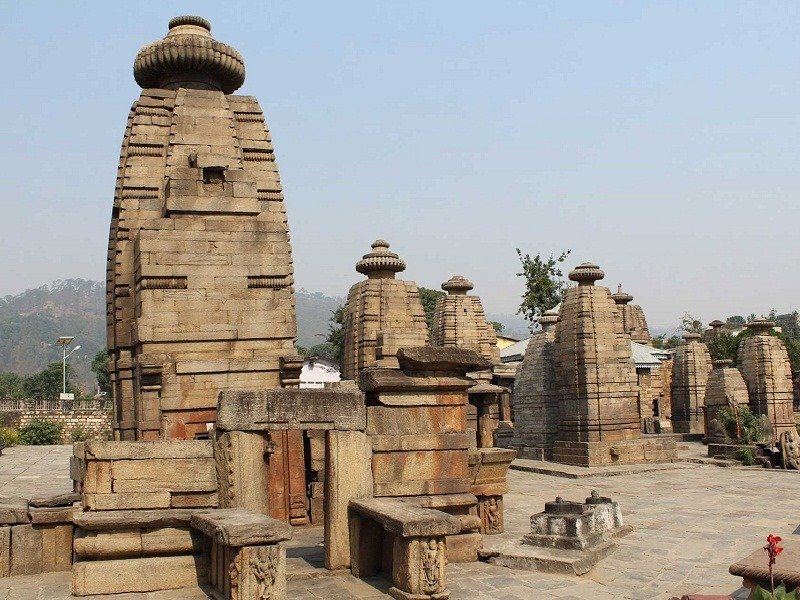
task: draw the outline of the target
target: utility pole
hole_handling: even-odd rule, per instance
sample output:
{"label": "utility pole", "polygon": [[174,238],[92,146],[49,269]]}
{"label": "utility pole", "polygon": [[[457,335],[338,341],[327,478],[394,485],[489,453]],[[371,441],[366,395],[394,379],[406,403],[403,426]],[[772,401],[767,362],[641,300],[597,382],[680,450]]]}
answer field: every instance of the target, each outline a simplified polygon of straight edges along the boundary
{"label": "utility pole", "polygon": [[72,394],[67,394],[66,387],[66,359],[73,353],[82,347],[79,345],[74,348],[67,354],[67,347],[73,342],[74,338],[73,336],[61,336],[51,345],[62,346],[62,392],[60,398],[62,400],[70,400],[74,399]]}

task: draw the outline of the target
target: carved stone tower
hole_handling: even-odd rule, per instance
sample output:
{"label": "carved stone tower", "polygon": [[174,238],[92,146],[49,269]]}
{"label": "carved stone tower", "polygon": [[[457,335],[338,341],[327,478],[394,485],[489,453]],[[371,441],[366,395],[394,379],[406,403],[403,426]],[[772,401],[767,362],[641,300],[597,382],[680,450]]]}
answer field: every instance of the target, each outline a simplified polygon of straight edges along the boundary
{"label": "carved stone tower", "polygon": [[293,355],[296,330],[292,256],[282,191],[272,145],[261,108],[254,97],[231,95],[244,83],[245,69],[241,55],[233,48],[211,38],[210,24],[200,17],[186,16],[171,19],[167,36],[142,48],[134,61],[134,77],[143,90],[130,111],[122,145],[110,230],[107,277],[107,336],[114,403],[114,427],[116,439],[190,438],[205,435],[214,418],[218,392],[223,389],[254,390],[281,386],[281,357]]}
{"label": "carved stone tower", "polygon": [[500,357],[496,332],[487,319],[479,297],[468,293],[473,287],[472,282],[461,276],[454,276],[440,286],[449,294],[438,300],[434,316],[434,327],[432,345],[437,346],[468,348],[475,351],[493,364],[500,364]]}
{"label": "carved stone tower", "polygon": [[623,330],[630,336],[631,340],[649,346],[652,342],[644,312],[641,306],[629,303],[634,299],[632,295],[622,291],[620,285],[617,292],[612,295],[623,323]]}
{"label": "carved stone tower", "polygon": [[672,378],[671,385],[673,430],[677,433],[703,434],[705,430],[704,417],[705,396],[709,375],[713,367],[710,354],[706,345],[700,341],[702,335],[692,332],[688,332],[682,335],[685,343],[676,350],[672,367]]}
{"label": "carved stone tower", "polygon": [[397,254],[390,251],[388,242],[377,239],[372,245],[372,251],[361,258],[355,269],[368,277],[350,288],[345,308],[344,341],[344,354],[342,368],[342,379],[357,380],[360,370],[377,365],[397,368],[396,351],[402,347],[424,346],[428,344],[428,329],[417,286],[414,282],[398,280],[394,275],[405,270],[406,264]]}
{"label": "carved stone tower", "polygon": [[762,318],[751,322],[746,325],[754,334],[743,341],[739,349],[738,363],[749,392],[751,410],[754,414],[767,416],[772,426],[773,436],[777,440],[783,431],[792,431],[795,427],[793,412],[793,385],[789,358],[785,345],[777,336],[770,334],[776,323]]}

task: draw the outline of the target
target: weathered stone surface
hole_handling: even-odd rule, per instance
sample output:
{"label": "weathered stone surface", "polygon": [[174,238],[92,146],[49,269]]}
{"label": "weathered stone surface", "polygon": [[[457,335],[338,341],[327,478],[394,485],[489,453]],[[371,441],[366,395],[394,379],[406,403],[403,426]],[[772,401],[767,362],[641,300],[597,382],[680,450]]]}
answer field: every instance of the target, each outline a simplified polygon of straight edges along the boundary
{"label": "weathered stone surface", "polygon": [[219,398],[217,427],[222,430],[233,431],[264,431],[273,429],[364,430],[366,418],[363,395],[358,390],[328,389],[274,389],[255,392],[221,391]]}
{"label": "weathered stone surface", "polygon": [[38,574],[42,572],[42,542],[43,538],[41,529],[30,524],[16,525],[11,528],[11,545],[10,576]]}
{"label": "weathered stone surface", "polygon": [[0,497],[0,526],[7,525],[21,524],[30,522],[28,511],[28,502],[25,498],[11,497]]}
{"label": "weathered stone surface", "polygon": [[207,511],[207,509],[159,509],[155,510],[130,510],[108,511],[77,511],[74,518],[75,525],[84,529],[92,531],[115,531],[121,529],[128,529],[174,527],[188,527],[192,515]]}
{"label": "weathered stone surface", "polygon": [[387,531],[403,538],[430,536],[441,536],[457,534],[461,531],[461,525],[458,518],[447,514],[441,511],[417,507],[397,499],[387,498],[375,498],[371,499],[354,499],[350,501],[349,507],[352,514],[358,514],[377,521]]}
{"label": "weathered stone surface", "polygon": [[161,509],[170,508],[171,504],[171,495],[169,491],[146,492],[137,492],[102,494],[85,494],[83,502],[85,509],[91,511],[116,510],[141,509]]}
{"label": "weathered stone surface", "polygon": [[268,512],[269,501],[267,471],[265,452],[267,448],[267,441],[263,434],[238,431],[233,431],[220,434],[216,440],[216,464],[219,486],[220,506],[224,508],[241,508],[265,514]]}
{"label": "weathered stone surface", "polygon": [[186,492],[195,491],[200,492],[217,490],[217,479],[213,459],[146,459],[142,460],[126,460],[112,461],[113,492],[154,492],[160,490],[182,491]]}
{"label": "weathered stone surface", "polygon": [[286,524],[265,515],[242,509],[220,509],[193,515],[191,519],[191,526],[221,544],[234,547],[274,544],[291,538],[291,528]]}
{"label": "weathered stone surface", "polygon": [[72,560],[73,526],[70,522],[69,524],[63,524],[43,525],[38,527],[41,531],[42,539],[41,554],[42,572],[47,572],[70,571]]}
{"label": "weathered stone surface", "polygon": [[616,293],[611,295],[617,306],[617,310],[623,325],[623,331],[630,337],[632,341],[647,345],[650,345],[652,341],[642,306],[630,304],[634,297],[628,293],[622,292],[621,284]]}
{"label": "weathered stone surface", "polygon": [[31,508],[29,512],[32,524],[50,524],[67,523],[72,524],[72,520],[77,509],[71,506],[60,506],[62,507],[40,508]]}
{"label": "weathered stone surface", "polygon": [[687,333],[683,335],[685,343],[676,350],[672,368],[671,392],[672,398],[672,419],[673,431],[681,433],[704,433],[703,407],[705,406],[705,396],[709,375],[712,369],[712,362],[707,346],[700,341],[700,334]]}
{"label": "weathered stone surface", "polygon": [[11,539],[11,526],[0,526],[0,578],[6,577],[10,576]]}
{"label": "weathered stone surface", "polygon": [[150,442],[143,441],[130,442],[92,440],[85,443],[85,453],[88,458],[98,460],[128,460],[213,458],[212,443],[208,440],[178,440],[174,441],[162,440]]}
{"label": "weathered stone surface", "polygon": [[759,319],[748,324],[748,328],[755,334],[743,341],[739,349],[738,363],[749,392],[751,410],[754,414],[767,416],[772,426],[773,438],[777,441],[781,432],[795,429],[792,406],[793,392],[790,364],[786,347],[780,339],[771,334],[774,324],[770,321]]}
{"label": "weathered stone surface", "polygon": [[474,287],[471,282],[460,276],[455,276],[440,286],[449,294],[438,299],[435,310],[433,334],[431,342],[433,346],[452,347],[459,347],[473,350],[492,364],[500,364],[500,352],[497,346],[497,337],[493,326],[488,322],[479,297],[466,293]]}
{"label": "weathered stone surface", "polygon": [[709,376],[705,394],[705,407],[706,441],[713,443],[726,443],[727,437],[719,417],[720,411],[724,408],[731,408],[735,410],[742,406],[748,406],[749,396],[746,385],[739,370],[731,366],[731,360],[714,361],[714,368]]}
{"label": "weathered stone surface", "polygon": [[427,372],[442,372],[452,374],[465,374],[469,372],[491,368],[492,363],[479,355],[473,349],[453,347],[417,347],[401,348],[397,355],[400,369],[406,372],[422,371]]}
{"label": "weathered stone surface", "polygon": [[31,498],[29,502],[30,507],[44,508],[57,507],[71,507],[73,503],[78,502],[82,499],[79,493],[71,492],[70,493],[50,495]]}
{"label": "weathered stone surface", "polygon": [[359,431],[327,431],[325,439],[325,491],[324,498],[325,540],[325,566],[329,569],[350,568],[350,534],[348,518],[348,509],[350,501],[354,499],[371,497],[373,489],[370,442],[366,435]]}
{"label": "weathered stone surface", "polygon": [[785,536],[779,545],[785,549],[777,557],[771,574],[768,567],[763,548],[759,548],[745,558],[738,561],[730,566],[729,571],[731,575],[742,578],[752,586],[757,584],[769,590],[770,582],[770,575],[772,575],[775,581],[780,581],[785,583],[787,587],[800,587],[800,540]]}
{"label": "weathered stone surface", "polygon": [[196,586],[206,581],[208,567],[206,555],[189,555],[187,556],[166,556],[80,562],[74,564],[72,571],[72,594],[78,596],[124,593],[140,593]]}
{"label": "weathered stone surface", "polygon": [[[136,62],[137,81],[170,89],[144,89],[131,111],[123,140],[110,228],[107,279],[107,328],[116,439],[190,439],[206,432],[215,419],[217,393],[223,389],[256,390],[281,386],[280,356],[293,355],[296,330],[291,249],[282,190],[270,136],[259,104],[253,97],[228,95],[243,79],[243,65],[237,51],[212,39],[206,28],[174,22],[167,37],[143,48]],[[241,70],[234,84],[228,76],[217,86],[218,74],[209,71],[223,63]],[[187,68],[202,70],[201,82],[187,81]],[[189,68],[180,58],[190,47],[194,57]]]}
{"label": "weathered stone surface", "polygon": [[552,459],[553,447],[558,435],[559,410],[558,405],[558,391],[555,370],[555,330],[559,317],[557,311],[548,311],[537,320],[542,329],[531,336],[522,363],[517,371],[512,399],[514,410],[514,424],[512,445],[522,448],[522,455],[528,458],[537,458]]}
{"label": "weathered stone surface", "polygon": [[283,545],[263,545],[239,548],[230,553],[229,564],[227,571],[223,572],[215,587],[222,592],[227,588],[226,596],[234,600],[245,600],[265,598],[271,600],[286,600],[286,552]]}
{"label": "weathered stone surface", "polygon": [[632,460],[633,456],[615,455],[611,445],[620,442],[630,442],[641,438],[635,366],[631,357],[630,339],[624,332],[615,304],[608,289],[594,285],[595,281],[603,278],[604,274],[597,265],[586,263],[575,268],[568,276],[579,285],[565,290],[555,337],[555,369],[559,395],[559,414],[558,439],[554,446],[554,460],[570,464],[601,464],[589,449],[589,444],[605,446],[602,461]]}
{"label": "weathered stone surface", "polygon": [[202,533],[189,529],[188,525],[183,527],[166,527],[151,529],[134,529],[114,531],[86,531],[82,536],[74,538],[73,547],[78,557],[100,559],[134,557],[145,555],[200,553],[209,545]]}
{"label": "weathered stone surface", "polygon": [[396,366],[396,353],[399,347],[427,346],[429,335],[424,313],[416,284],[395,279],[395,274],[405,269],[405,262],[389,249],[389,243],[377,239],[372,245],[372,251],[364,256],[355,269],[368,277],[351,287],[345,307],[344,338],[344,354],[342,372],[342,379],[357,379],[362,369],[378,365],[380,360],[391,363],[383,366]]}

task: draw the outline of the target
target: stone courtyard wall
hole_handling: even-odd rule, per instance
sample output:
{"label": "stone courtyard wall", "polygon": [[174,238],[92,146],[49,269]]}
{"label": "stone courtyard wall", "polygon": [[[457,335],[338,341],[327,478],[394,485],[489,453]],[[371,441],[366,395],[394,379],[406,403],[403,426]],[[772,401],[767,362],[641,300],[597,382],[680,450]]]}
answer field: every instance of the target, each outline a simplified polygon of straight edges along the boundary
{"label": "stone courtyard wall", "polygon": [[76,441],[74,437],[81,432],[84,440],[106,440],[111,438],[112,418],[112,405],[110,400],[95,400],[55,401],[0,399],[0,421],[5,426],[18,429],[37,419],[60,423],[63,428],[62,443],[68,444]]}

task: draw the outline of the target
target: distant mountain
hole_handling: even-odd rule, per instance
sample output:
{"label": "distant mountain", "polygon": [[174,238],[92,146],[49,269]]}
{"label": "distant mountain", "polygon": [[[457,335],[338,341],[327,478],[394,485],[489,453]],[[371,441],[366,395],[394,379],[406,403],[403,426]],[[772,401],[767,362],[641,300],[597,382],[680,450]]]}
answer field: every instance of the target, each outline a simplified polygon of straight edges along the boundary
{"label": "distant mountain", "polygon": [[60,348],[47,346],[60,336],[67,335],[75,337],[75,343],[82,346],[69,360],[74,372],[73,381],[89,392],[94,390],[95,378],[91,370],[91,361],[99,350],[105,347],[105,283],[80,279],[66,279],[26,291],[18,295],[0,298],[0,371],[29,375],[41,370],[51,363],[61,361]]}
{"label": "distant mountain", "polygon": [[531,336],[530,324],[525,318],[520,315],[514,315],[494,313],[487,312],[487,320],[501,323],[504,327],[502,334],[506,336],[515,338],[521,340]]}
{"label": "distant mountain", "polygon": [[308,348],[324,342],[329,330],[330,319],[334,311],[344,304],[345,299],[338,297],[330,297],[318,292],[309,292],[301,288],[296,294],[296,306],[298,330],[298,345]]}

